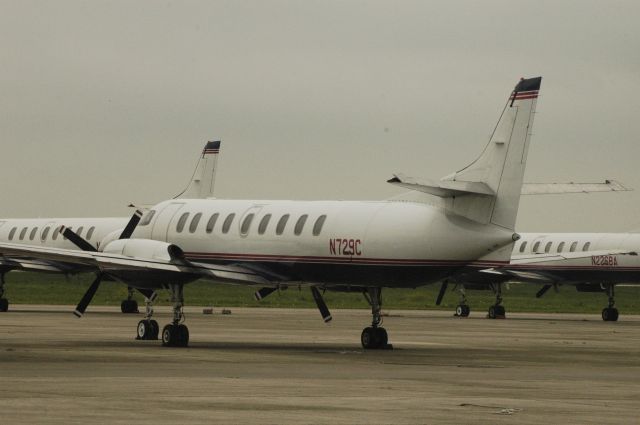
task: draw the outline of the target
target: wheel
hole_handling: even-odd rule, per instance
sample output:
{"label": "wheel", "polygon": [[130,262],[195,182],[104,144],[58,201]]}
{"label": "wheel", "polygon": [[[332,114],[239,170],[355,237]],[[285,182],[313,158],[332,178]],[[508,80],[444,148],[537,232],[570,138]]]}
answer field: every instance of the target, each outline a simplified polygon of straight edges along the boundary
{"label": "wheel", "polygon": [[462,308],[462,317],[468,317],[470,313],[470,307],[467,305],[463,305]]}
{"label": "wheel", "polygon": [[189,333],[188,328],[184,325],[180,325],[168,324],[163,328],[162,337],[162,342],[163,346],[180,347],[185,347],[188,345],[189,337]]}
{"label": "wheel", "polygon": [[177,345],[177,326],[172,324],[168,324],[163,328],[162,335],[162,342],[163,346],[170,346],[172,347]]}
{"label": "wheel", "polygon": [[456,308],[455,316],[462,317],[463,315],[463,307],[462,305],[458,305]]}
{"label": "wheel", "polygon": [[505,306],[499,305],[497,306],[496,307],[496,317],[500,317],[504,318],[506,314],[506,311],[504,307]]}
{"label": "wheel", "polygon": [[497,318],[496,317],[496,306],[490,306],[488,312],[488,318],[493,319]]}
{"label": "wheel", "polygon": [[602,319],[605,321],[617,321],[619,316],[619,313],[617,309],[612,307],[607,307],[602,310]]}
{"label": "wheel", "polygon": [[137,330],[137,334],[136,339],[143,340],[151,339],[149,337],[153,330],[151,323],[147,320],[142,320],[138,322]]}
{"label": "wheel", "polygon": [[188,346],[189,338],[189,333],[188,329],[186,325],[181,324],[177,326],[178,332],[178,346],[182,347],[186,347]]}
{"label": "wheel", "polygon": [[612,308],[611,311],[611,316],[610,321],[617,321],[619,316],[619,313],[617,309],[616,308]]}
{"label": "wheel", "polygon": [[1,298],[0,301],[0,312],[7,312],[8,310],[9,303],[7,299],[3,298]]}
{"label": "wheel", "polygon": [[123,314],[137,313],[139,312],[138,307],[137,301],[135,300],[123,300],[121,303],[121,310]]}
{"label": "wheel", "polygon": [[375,330],[376,336],[378,340],[378,347],[383,347],[387,346],[388,342],[388,336],[387,332],[385,328],[379,328],[381,327],[373,329]]}
{"label": "wheel", "polygon": [[366,327],[362,332],[361,337],[361,341],[363,348],[368,349],[378,348],[379,345],[378,340],[378,335],[375,328],[370,327]]}
{"label": "wheel", "polygon": [[159,339],[158,338],[159,332],[159,325],[157,321],[153,320],[150,321],[152,327],[152,331],[150,339],[155,340]]}

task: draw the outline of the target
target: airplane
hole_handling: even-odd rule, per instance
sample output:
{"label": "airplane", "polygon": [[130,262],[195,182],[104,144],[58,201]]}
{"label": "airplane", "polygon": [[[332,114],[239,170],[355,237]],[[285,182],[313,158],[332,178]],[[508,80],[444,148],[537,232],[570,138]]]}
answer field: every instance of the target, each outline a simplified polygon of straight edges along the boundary
{"label": "airplane", "polygon": [[[578,292],[605,292],[608,298],[608,305],[601,311],[601,316],[604,321],[618,321],[619,312],[615,305],[615,285],[639,283],[640,259],[637,252],[640,245],[640,234],[636,233],[522,233],[519,241],[514,245],[510,264],[504,267],[484,270],[482,274],[458,276],[456,281],[461,296],[459,304],[456,309],[456,316],[468,317],[470,311],[464,289],[492,289],[496,296],[496,303],[489,308],[488,318],[504,318],[505,310],[502,304],[502,285],[507,282],[521,282],[543,285],[535,296],[540,299],[551,287],[556,289],[561,285],[574,286]],[[443,283],[435,304],[440,304],[447,285]]]}
{"label": "airplane", "polygon": [[[389,348],[387,331],[382,326],[382,288],[427,286],[464,271],[475,271],[508,265],[513,245],[520,237],[514,230],[536,105],[542,77],[520,80],[510,93],[490,140],[478,158],[469,165],[436,181],[415,180],[397,174],[391,182],[409,185],[414,192],[434,196],[378,201],[309,201],[231,200],[180,198],[163,201],[151,207],[144,214],[138,210],[121,231],[85,236],[72,219],[62,226],[50,226],[51,237],[42,237],[39,245],[30,244],[39,233],[18,220],[4,220],[0,229],[0,254],[5,268],[16,262],[50,265],[57,264],[62,268],[94,272],[96,277],[76,308],[75,315],[82,316],[103,279],[115,280],[142,291],[170,290],[172,297],[173,320],[162,329],[162,346],[188,346],[189,332],[184,322],[184,285],[199,279],[219,283],[257,286],[259,298],[291,285],[308,286],[324,320],[330,322],[331,316],[320,290],[361,291],[371,306],[372,322],[361,332],[361,344],[366,349]],[[138,324],[137,332],[139,339],[153,339],[160,330],[150,311]],[[91,243],[101,236],[100,246]]]}
{"label": "airplane", "polygon": [[[98,218],[50,218],[28,219],[0,219],[0,241],[68,249],[99,249],[111,242],[131,235],[133,228],[126,228],[129,218],[125,217],[102,217]],[[213,197],[217,166],[221,145],[221,141],[208,141],[200,154],[190,181],[186,187],[172,199],[204,199]],[[5,275],[12,270],[18,270],[34,272],[59,273],[72,275],[93,270],[81,266],[60,261],[23,257],[14,257],[0,256],[0,312],[7,312],[10,304],[4,296]],[[121,312],[126,313],[139,313],[137,302],[133,297],[133,287],[128,286],[128,298],[121,302]],[[66,228],[75,231],[76,235],[84,239],[91,248],[85,245],[78,247],[72,239],[68,239],[61,231]],[[155,293],[142,289],[148,309],[152,307],[152,303],[155,298]],[[136,221],[142,215],[142,208],[135,213]]]}

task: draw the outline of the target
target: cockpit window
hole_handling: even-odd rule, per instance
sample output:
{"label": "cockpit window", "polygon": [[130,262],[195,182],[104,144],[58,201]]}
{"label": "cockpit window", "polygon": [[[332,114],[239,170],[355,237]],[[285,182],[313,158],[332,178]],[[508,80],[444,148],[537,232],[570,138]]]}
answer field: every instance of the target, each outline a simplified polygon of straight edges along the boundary
{"label": "cockpit window", "polygon": [[151,221],[156,212],[155,210],[150,210],[144,215],[138,226],[144,226],[148,225]]}

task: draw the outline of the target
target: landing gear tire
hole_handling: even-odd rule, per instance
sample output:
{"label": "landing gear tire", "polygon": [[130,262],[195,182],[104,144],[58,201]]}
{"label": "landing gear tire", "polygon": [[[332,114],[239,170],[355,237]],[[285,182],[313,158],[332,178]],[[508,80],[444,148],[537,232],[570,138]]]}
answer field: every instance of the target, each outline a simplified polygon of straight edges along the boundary
{"label": "landing gear tire", "polygon": [[162,334],[162,342],[163,346],[176,347],[187,347],[189,340],[189,333],[188,328],[184,325],[169,324],[164,327]]}
{"label": "landing gear tire", "polygon": [[363,348],[368,349],[373,349],[386,348],[388,345],[388,335],[386,329],[378,327],[366,327],[362,332],[361,337],[361,341]]}
{"label": "landing gear tire", "polygon": [[493,319],[500,318],[504,318],[505,316],[505,309],[503,306],[499,305],[494,305],[489,308],[488,313],[488,318]]}
{"label": "landing gear tire", "polygon": [[3,298],[1,298],[0,301],[0,312],[6,312],[8,311],[9,303],[7,299]]}
{"label": "landing gear tire", "polygon": [[458,305],[456,308],[455,316],[460,317],[468,317],[470,313],[470,307],[467,305]]}
{"label": "landing gear tire", "polygon": [[618,312],[617,308],[607,307],[602,310],[602,319],[605,321],[617,321],[619,316],[619,312]]}
{"label": "landing gear tire", "polygon": [[139,313],[138,305],[136,300],[123,300],[121,303],[121,312],[125,314],[128,314]]}
{"label": "landing gear tire", "polygon": [[154,320],[150,320],[144,319],[146,320],[141,320],[138,324],[137,331],[137,335],[136,339],[141,340],[158,340],[159,327],[158,323]]}

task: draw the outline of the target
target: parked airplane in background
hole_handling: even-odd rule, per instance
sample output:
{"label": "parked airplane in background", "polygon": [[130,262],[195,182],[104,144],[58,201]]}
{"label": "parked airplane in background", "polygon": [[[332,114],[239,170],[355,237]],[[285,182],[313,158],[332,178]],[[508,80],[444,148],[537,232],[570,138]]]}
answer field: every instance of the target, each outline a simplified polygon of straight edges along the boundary
{"label": "parked airplane in background", "polygon": [[[458,316],[468,316],[470,309],[463,289],[492,289],[496,295],[496,303],[489,308],[488,318],[504,317],[506,311],[502,305],[502,285],[508,281],[540,284],[544,286],[535,296],[541,297],[552,287],[556,288],[560,285],[573,285],[580,292],[605,292],[608,296],[608,306],[602,310],[602,319],[606,321],[618,321],[619,313],[615,305],[614,289],[617,284],[626,283],[640,283],[640,233],[522,233],[520,241],[514,246],[510,264],[504,267],[488,269],[476,274],[459,275],[455,280],[461,293],[461,300],[456,310]],[[443,283],[436,304],[440,304],[447,285]]]}
{"label": "parked airplane in background", "polygon": [[[519,237],[514,230],[536,102],[541,77],[520,80],[510,95],[488,144],[478,159],[463,169],[437,181],[419,183],[413,188],[441,197],[439,205],[424,202],[288,201],[193,199],[172,199],[153,206],[141,219],[136,214],[122,232],[113,234],[96,246],[69,228],[55,228],[53,233],[62,233],[69,241],[46,239],[39,245],[28,245],[30,241],[14,239],[19,227],[8,219],[0,228],[0,253],[5,261],[37,261],[95,272],[97,277],[77,307],[78,314],[83,313],[103,279],[114,279],[141,290],[169,289],[172,294],[174,319],[162,331],[163,345],[186,346],[190,337],[182,313],[184,285],[200,278],[215,282],[261,286],[261,297],[280,287],[291,285],[308,285],[325,321],[331,317],[319,289],[363,291],[372,306],[372,325],[362,330],[361,341],[364,348],[387,347],[387,332],[381,325],[382,287],[415,287],[436,282],[465,270],[477,270],[508,265],[513,244]],[[145,338],[159,330],[149,316],[139,323],[138,334]],[[69,242],[83,250],[71,249]]]}
{"label": "parked airplane in background", "polygon": [[[124,217],[11,219],[0,219],[0,241],[22,244],[68,249],[100,249],[115,240],[130,237],[137,221],[142,213],[138,211],[130,227],[126,228],[129,218]],[[9,271],[16,270],[57,273],[63,273],[69,275],[86,272],[94,269],[60,261],[22,256],[0,256],[0,312],[8,311],[9,303],[4,296],[5,276]],[[212,198],[221,141],[209,141],[205,146],[198,160],[190,182],[183,191],[174,197],[174,199],[188,198],[193,199]],[[138,304],[133,298],[133,288],[129,287],[129,298],[121,302],[122,313],[138,312]],[[63,227],[73,231],[77,235],[88,243],[79,247],[62,233]],[[151,308],[150,304],[155,296],[152,291],[141,289],[147,300],[147,308]]]}

